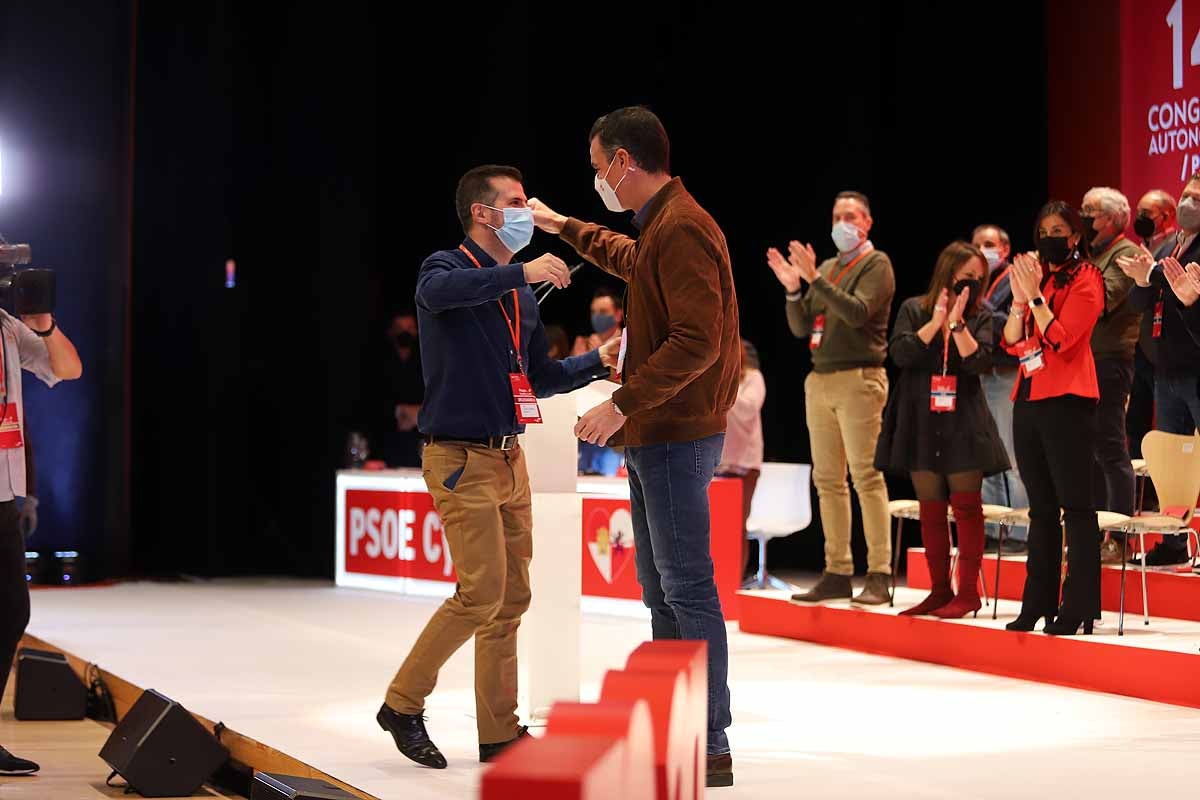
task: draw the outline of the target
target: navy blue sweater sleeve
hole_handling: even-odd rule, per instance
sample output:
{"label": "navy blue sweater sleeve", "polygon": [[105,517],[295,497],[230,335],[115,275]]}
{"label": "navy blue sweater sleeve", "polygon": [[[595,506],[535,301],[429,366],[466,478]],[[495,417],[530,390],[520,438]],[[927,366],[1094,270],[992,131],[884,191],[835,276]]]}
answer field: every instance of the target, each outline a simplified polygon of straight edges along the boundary
{"label": "navy blue sweater sleeve", "polygon": [[543,398],[575,390],[609,374],[608,370],[602,365],[598,350],[560,360],[549,358],[549,348],[543,324],[539,319],[530,337],[528,348],[528,373],[536,395]]}
{"label": "navy blue sweater sleeve", "polygon": [[482,269],[464,269],[436,253],[423,263],[417,280],[416,301],[419,306],[434,313],[460,308],[472,307],[497,300],[507,292],[524,287],[526,283],[523,264],[513,264]]}
{"label": "navy blue sweater sleeve", "polygon": [[1152,310],[1159,297],[1160,290],[1164,288],[1166,283],[1160,267],[1156,265],[1150,275],[1150,285],[1146,287],[1134,286],[1129,295],[1127,302],[1132,309],[1144,312],[1148,310]]}

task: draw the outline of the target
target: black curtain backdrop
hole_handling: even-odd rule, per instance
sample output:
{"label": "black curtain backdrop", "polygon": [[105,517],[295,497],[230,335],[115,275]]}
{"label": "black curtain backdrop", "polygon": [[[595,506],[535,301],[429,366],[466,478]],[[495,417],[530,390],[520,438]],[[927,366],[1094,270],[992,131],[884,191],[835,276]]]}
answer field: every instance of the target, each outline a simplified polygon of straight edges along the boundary
{"label": "black curtain backdrop", "polygon": [[[765,249],[799,239],[832,256],[830,211],[837,190],[855,189],[869,194],[875,221],[872,240],[892,257],[898,280],[897,302],[924,291],[939,249],[985,220],[1006,226],[1018,247],[1029,247],[1033,215],[1046,198],[1045,66],[1043,9],[1041,3],[883,3],[775,5],[666,2],[642,5],[628,14],[619,7],[589,8],[585,14],[530,5],[476,16],[457,13],[425,26],[400,74],[413,77],[401,139],[413,136],[413,144],[395,148],[402,184],[415,190],[401,206],[410,227],[400,268],[383,268],[385,297],[411,297],[414,270],[428,251],[454,244],[459,236],[451,200],[458,175],[480,162],[512,163],[524,171],[526,191],[557,210],[633,233],[628,215],[609,214],[593,191],[586,136],[597,115],[621,106],[644,102],[660,115],[672,140],[672,169],[723,227],[732,255],[744,336],[758,346],[768,389],[764,423],[767,460],[810,461],[802,382],[810,367],[807,342],[794,340],[786,327],[782,289],[765,264]],[[590,292],[608,278],[589,267],[567,293],[545,303],[544,319],[565,325],[572,334],[587,331]],[[810,532],[771,543],[772,564],[818,568],[824,562],[817,509]],[[539,234],[527,251],[574,255],[553,238]],[[865,548],[856,516],[856,560],[865,570]],[[889,480],[896,496],[912,496],[906,480]]]}
{"label": "black curtain backdrop", "polygon": [[[526,191],[562,211],[630,231],[628,215],[610,215],[593,192],[586,133],[599,113],[643,102],[660,114],[673,140],[673,170],[722,225],[732,252],[745,336],[758,346],[769,391],[764,416],[768,460],[809,461],[803,391],[809,351],[786,330],[781,289],[765,265],[764,251],[798,237],[830,256],[830,207],[836,191],[855,188],[870,195],[876,222],[872,237],[897,266],[900,299],[923,291],[938,250],[985,220],[1000,223],[1026,248],[1033,214],[1047,197],[1045,27],[1041,3],[862,3],[829,7],[667,2],[628,7],[509,3],[398,7],[356,0],[320,7],[211,2],[150,3],[85,12],[51,1],[26,12],[0,11],[6,65],[0,84],[0,149],[11,135],[72,176],[91,163],[106,176],[90,196],[114,200],[81,207],[76,187],[63,188],[61,205],[32,211],[0,196],[0,232],[35,242],[35,254],[85,274],[64,276],[64,324],[75,316],[91,372],[57,414],[31,409],[36,437],[49,439],[40,471],[47,480],[86,483],[61,518],[62,540],[123,548],[135,572],[150,574],[332,574],[333,472],[341,464],[347,432],[367,429],[375,354],[389,311],[411,303],[416,272],[425,255],[462,239],[451,202],[458,176],[478,163],[510,163],[524,170]],[[591,267],[544,308],[545,320],[584,333],[591,291],[608,281]],[[772,544],[773,562],[816,567],[822,562],[818,520],[809,533]],[[130,481],[112,481],[123,463],[105,420],[128,400],[131,417]],[[133,498],[129,526],[97,525],[95,515],[127,486]],[[121,262],[121,241],[122,185],[133,186],[131,256]],[[134,90],[132,170],[122,160],[131,80]],[[571,254],[558,241],[539,234],[524,255]],[[87,161],[59,152],[57,141],[86,139]],[[223,288],[225,259],[238,262],[237,287]],[[136,20],[135,80],[129,70],[131,13]],[[131,285],[129,312],[110,295]],[[127,320],[131,334],[128,365],[119,333]],[[14,35],[16,18],[39,33]],[[56,4],[59,20],[42,21]]]}

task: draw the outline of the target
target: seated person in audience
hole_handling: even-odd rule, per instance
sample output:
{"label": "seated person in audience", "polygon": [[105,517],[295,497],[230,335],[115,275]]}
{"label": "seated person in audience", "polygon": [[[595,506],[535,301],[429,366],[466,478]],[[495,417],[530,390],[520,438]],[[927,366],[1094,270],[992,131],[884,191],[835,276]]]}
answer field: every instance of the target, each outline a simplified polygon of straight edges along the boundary
{"label": "seated person in audience", "polygon": [[744,571],[747,570],[748,542],[745,537],[745,523],[749,518],[753,496],[761,471],[764,453],[761,413],[766,393],[765,381],[759,367],[758,354],[752,343],[742,337],[742,373],[735,404],[727,414],[726,438],[717,475],[740,478],[743,485],[743,524],[742,557]]}
{"label": "seated person in audience", "polygon": [[565,329],[559,325],[545,325],[545,331],[549,346],[549,358],[560,360],[570,355],[570,344],[568,335]]}
{"label": "seated person in audience", "polygon": [[614,337],[620,335],[624,325],[623,300],[612,290],[605,287],[596,290],[591,302],[590,319],[593,333],[589,336],[577,336],[571,355],[584,354],[597,348]]}

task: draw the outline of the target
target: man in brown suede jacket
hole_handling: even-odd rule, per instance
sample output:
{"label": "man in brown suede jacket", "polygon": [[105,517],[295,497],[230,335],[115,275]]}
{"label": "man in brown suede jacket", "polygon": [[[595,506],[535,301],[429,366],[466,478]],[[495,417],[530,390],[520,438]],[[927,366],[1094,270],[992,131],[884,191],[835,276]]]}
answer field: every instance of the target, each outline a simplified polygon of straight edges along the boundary
{"label": "man in brown suede jacket", "polygon": [[733,785],[732,763],[726,729],[730,725],[727,637],[709,549],[709,507],[707,491],[723,450],[726,414],[736,398],[741,366],[738,310],[727,246],[721,228],[670,173],[668,137],[659,119],[645,107],[616,110],[598,119],[588,136],[595,188],[610,211],[637,210],[633,221],[640,234],[636,239],[556,213],[535,198],[530,201],[536,224],[574,247],[583,258],[627,282],[623,386],[606,402],[586,413],[575,430],[581,440],[605,445],[620,430],[625,445],[635,537],[635,559],[644,602],[651,611],[654,639],[706,640],[708,644],[708,787]]}

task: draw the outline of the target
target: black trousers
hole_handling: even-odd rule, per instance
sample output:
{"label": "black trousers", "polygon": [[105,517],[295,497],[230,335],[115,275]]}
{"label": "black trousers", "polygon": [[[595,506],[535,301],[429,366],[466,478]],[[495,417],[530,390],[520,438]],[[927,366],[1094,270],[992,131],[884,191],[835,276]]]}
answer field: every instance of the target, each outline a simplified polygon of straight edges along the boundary
{"label": "black trousers", "polygon": [[26,577],[25,544],[19,528],[16,501],[0,502],[0,698],[5,690],[17,648],[30,618],[30,601]]}
{"label": "black trousers", "polygon": [[1095,504],[1097,508],[1130,516],[1135,512],[1135,475],[1131,465],[1126,424],[1126,408],[1134,378],[1134,364],[1132,360],[1105,359],[1095,361],[1100,397],[1096,414]]}
{"label": "black trousers", "polygon": [[[1033,402],[1019,400],[1014,407],[1014,450],[1030,502],[1029,555],[1022,604],[1022,616],[1053,616],[1057,613],[1069,619],[1092,619],[1100,612],[1100,536],[1093,498],[1092,474],[1095,451],[1096,402],[1072,395]],[[1062,561],[1062,533],[1065,524],[1068,552],[1068,572],[1059,607],[1059,583]]]}
{"label": "black trousers", "polygon": [[1126,429],[1131,453],[1134,458],[1142,458],[1141,444],[1144,437],[1154,426],[1155,367],[1144,354],[1140,344],[1135,352],[1134,373],[1126,419]]}

